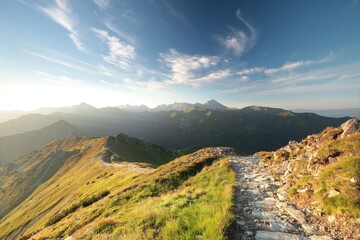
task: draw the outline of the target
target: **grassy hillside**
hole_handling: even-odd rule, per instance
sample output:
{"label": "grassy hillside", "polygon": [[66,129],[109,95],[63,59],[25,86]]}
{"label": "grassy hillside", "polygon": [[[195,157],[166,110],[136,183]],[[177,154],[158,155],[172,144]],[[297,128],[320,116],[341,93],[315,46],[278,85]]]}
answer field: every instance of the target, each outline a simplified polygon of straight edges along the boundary
{"label": "grassy hillside", "polygon": [[[234,220],[231,212],[233,184],[236,179],[225,156],[232,153],[228,148],[213,148],[200,150],[192,154],[174,160],[155,169],[146,164],[128,163],[105,164],[101,159],[102,154],[106,152],[105,146],[106,138],[99,139],[84,139],[78,144],[62,141],[58,147],[62,151],[78,151],[78,155],[66,159],[64,163],[52,177],[39,187],[24,201],[4,218],[0,221],[0,239],[13,239],[22,235],[24,239],[30,235],[37,239],[72,236],[76,239],[121,239],[191,239],[203,237],[205,239],[223,239],[228,226]],[[47,148],[48,154],[56,149],[55,144],[52,149]]]}
{"label": "grassy hillside", "polygon": [[[115,137],[108,137],[106,144],[107,153],[104,155],[103,159],[107,162],[120,162],[124,161],[131,162],[138,162],[149,163],[158,166],[178,157],[185,154],[181,154],[187,150],[171,151],[156,145],[144,142],[138,139],[130,137],[124,134],[120,134]],[[192,149],[188,149],[188,151]]]}
{"label": "grassy hillside", "polygon": [[13,162],[23,155],[34,150],[38,150],[42,148],[46,145],[53,141],[67,138],[74,137],[85,136],[85,134],[73,126],[62,120],[57,122],[50,125],[39,130],[33,131],[5,137],[0,137],[0,166]]}

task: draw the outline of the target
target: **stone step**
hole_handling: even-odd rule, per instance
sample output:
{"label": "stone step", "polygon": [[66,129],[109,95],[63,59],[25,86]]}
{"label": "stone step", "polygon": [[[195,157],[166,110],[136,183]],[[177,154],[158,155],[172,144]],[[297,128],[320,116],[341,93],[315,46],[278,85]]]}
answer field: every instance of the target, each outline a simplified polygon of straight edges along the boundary
{"label": "stone step", "polygon": [[299,235],[287,233],[281,232],[263,231],[257,231],[255,237],[256,240],[304,240],[308,239],[304,237]]}

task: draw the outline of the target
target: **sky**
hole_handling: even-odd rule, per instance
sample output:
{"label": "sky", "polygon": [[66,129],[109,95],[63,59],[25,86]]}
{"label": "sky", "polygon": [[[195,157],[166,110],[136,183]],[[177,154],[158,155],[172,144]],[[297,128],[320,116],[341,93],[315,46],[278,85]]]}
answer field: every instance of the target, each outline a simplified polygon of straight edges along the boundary
{"label": "sky", "polygon": [[127,104],[136,105],[144,104],[150,107],[177,102],[204,102],[213,98],[230,107],[244,107],[250,105],[260,105],[292,109],[299,108],[324,109],[360,107],[360,0],[275,0],[229,1],[181,0],[38,0],[1,0],[0,8],[0,110],[30,110],[42,107],[56,107],[73,105],[85,102],[96,107],[114,106]]}

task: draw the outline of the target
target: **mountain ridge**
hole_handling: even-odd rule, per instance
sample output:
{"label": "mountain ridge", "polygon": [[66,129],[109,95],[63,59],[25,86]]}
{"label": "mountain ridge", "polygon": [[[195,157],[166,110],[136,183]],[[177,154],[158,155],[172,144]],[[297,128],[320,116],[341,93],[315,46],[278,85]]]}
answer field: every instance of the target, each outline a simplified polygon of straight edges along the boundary
{"label": "mountain ridge", "polygon": [[87,136],[85,134],[75,127],[63,120],[60,120],[52,124],[41,129],[4,137],[0,137],[0,166],[10,163],[14,161],[23,155],[29,152],[40,149],[51,142],[55,140],[66,138],[76,137],[83,136]]}

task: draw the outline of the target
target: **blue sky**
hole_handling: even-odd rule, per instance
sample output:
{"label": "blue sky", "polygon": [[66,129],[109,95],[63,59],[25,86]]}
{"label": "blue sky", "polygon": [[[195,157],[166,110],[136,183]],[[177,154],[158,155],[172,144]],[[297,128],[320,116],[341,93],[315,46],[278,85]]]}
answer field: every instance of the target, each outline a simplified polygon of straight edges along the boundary
{"label": "blue sky", "polygon": [[245,1],[135,0],[90,0],[86,1],[46,0],[39,1],[21,0],[2,0],[0,4],[0,110],[28,110],[40,107],[73,105],[84,102],[100,107],[127,104],[137,105],[145,104],[151,107],[159,104],[176,102],[203,102],[213,98],[229,106],[242,107],[249,105],[260,105],[287,108],[339,108],[360,107],[360,3],[356,0],[295,1],[291,0],[266,1],[262,0]]}

